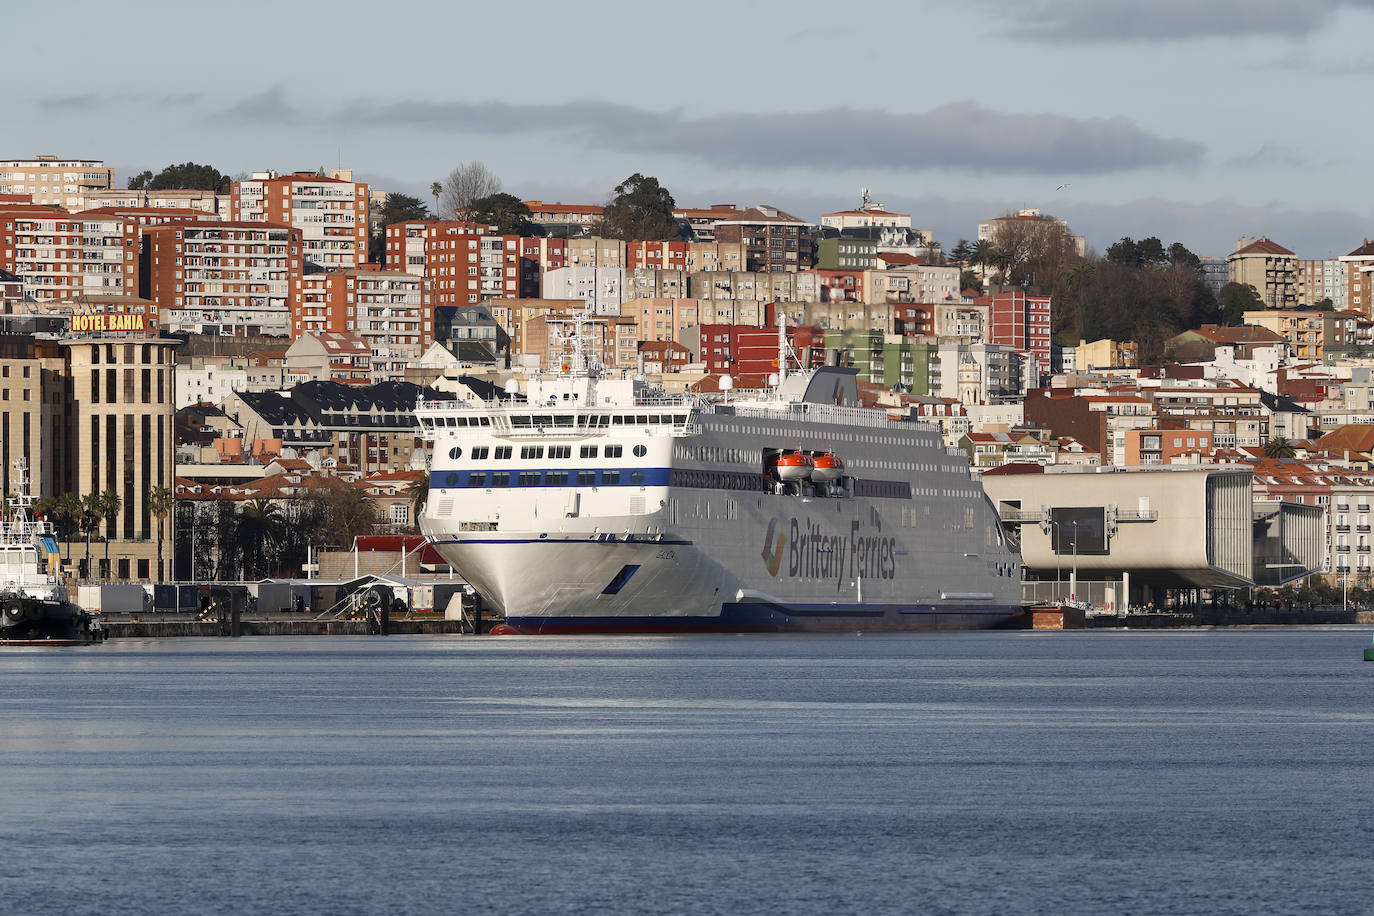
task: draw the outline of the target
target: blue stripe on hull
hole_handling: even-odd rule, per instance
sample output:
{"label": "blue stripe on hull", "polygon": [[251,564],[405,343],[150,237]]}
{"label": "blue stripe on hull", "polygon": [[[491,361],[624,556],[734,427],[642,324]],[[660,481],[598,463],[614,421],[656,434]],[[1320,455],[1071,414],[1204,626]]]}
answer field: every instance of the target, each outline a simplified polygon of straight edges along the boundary
{"label": "blue stripe on hull", "polygon": [[984,629],[1011,625],[1024,615],[1021,606],[964,607],[913,607],[909,605],[857,605],[853,606],[811,605],[788,606],[763,602],[723,603],[720,616],[676,616],[536,617],[508,616],[506,624],[524,634],[577,634],[735,632],[828,632]]}

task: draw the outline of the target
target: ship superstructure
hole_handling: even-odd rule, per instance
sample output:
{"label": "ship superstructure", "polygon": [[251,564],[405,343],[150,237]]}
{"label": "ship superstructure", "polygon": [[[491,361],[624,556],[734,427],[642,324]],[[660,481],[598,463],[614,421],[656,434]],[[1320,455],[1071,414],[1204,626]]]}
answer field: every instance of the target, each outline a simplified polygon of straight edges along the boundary
{"label": "ship superstructure", "polygon": [[830,367],[783,377],[775,389],[717,397],[665,396],[636,379],[608,379],[573,358],[562,371],[530,379],[527,396],[471,406],[450,402],[424,402],[416,408],[423,435],[432,445],[429,497],[420,523],[439,553],[521,632],[618,632],[968,628],[999,625],[1020,614],[1020,564],[962,451],[947,449],[930,425],[858,406],[855,371]]}

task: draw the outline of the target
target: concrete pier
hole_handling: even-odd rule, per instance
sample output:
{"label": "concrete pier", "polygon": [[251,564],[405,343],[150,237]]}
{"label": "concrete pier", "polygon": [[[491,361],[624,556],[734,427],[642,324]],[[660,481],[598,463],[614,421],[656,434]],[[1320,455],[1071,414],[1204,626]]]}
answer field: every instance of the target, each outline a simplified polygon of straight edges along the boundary
{"label": "concrete pier", "polygon": [[[212,637],[230,636],[228,621],[204,622],[184,617],[143,615],[139,616],[110,615],[103,619],[109,639],[133,638]],[[244,616],[238,620],[238,636],[315,636],[328,635],[349,636],[378,635],[377,621],[365,620],[279,618],[255,618]],[[456,635],[470,632],[471,626],[462,621],[437,618],[393,618],[388,621],[388,633],[394,635]],[[483,633],[490,631],[491,621],[484,621]]]}

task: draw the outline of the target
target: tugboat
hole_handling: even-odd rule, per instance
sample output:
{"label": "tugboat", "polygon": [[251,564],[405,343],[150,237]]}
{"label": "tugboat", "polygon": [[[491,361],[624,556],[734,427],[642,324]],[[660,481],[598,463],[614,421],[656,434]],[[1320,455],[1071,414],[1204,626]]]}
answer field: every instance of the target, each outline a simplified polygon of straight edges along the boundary
{"label": "tugboat", "polygon": [[28,489],[28,466],[26,458],[13,462],[16,494],[10,498],[10,512],[0,523],[0,645],[71,646],[101,641],[104,633],[97,617],[87,613],[71,600],[60,572],[56,536],[49,521],[34,519],[31,514],[32,498]]}

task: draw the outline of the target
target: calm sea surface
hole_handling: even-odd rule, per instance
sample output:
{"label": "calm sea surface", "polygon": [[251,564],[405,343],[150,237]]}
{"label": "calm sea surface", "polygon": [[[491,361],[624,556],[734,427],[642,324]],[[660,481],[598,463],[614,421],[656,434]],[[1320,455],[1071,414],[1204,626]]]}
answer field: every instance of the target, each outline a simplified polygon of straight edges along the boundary
{"label": "calm sea surface", "polygon": [[799,912],[1159,912],[1182,913],[1369,912],[1374,905],[1374,665],[1360,661],[1369,629],[1226,632],[751,636],[593,639],[430,637],[128,641],[75,650],[0,650],[0,913],[50,913]]}

